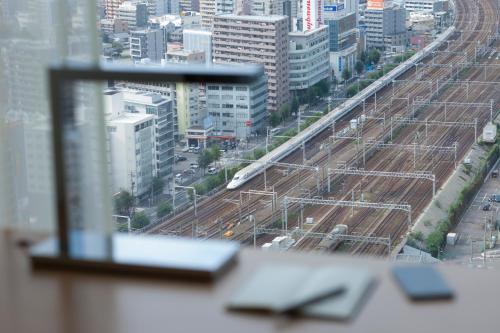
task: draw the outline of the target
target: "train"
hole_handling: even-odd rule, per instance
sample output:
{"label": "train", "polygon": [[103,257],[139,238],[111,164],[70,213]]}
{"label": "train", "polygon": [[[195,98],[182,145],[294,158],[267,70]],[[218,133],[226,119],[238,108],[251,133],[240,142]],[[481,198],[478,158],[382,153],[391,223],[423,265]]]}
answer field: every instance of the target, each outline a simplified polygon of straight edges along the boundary
{"label": "train", "polygon": [[489,124],[486,124],[483,130],[483,136],[482,134],[483,142],[488,143],[494,143],[496,142],[497,130],[497,125],[491,122],[487,123]]}
{"label": "train", "polygon": [[437,39],[405,61],[399,65],[386,75],[374,82],[353,98],[346,101],[336,108],[283,144],[251,164],[236,172],[232,179],[227,185],[227,189],[233,190],[238,188],[254,177],[262,172],[271,164],[279,161],[299,148],[303,143],[308,141],[321,132],[333,124],[333,122],[343,117],[359,105],[366,99],[380,90],[421,61],[422,59],[430,54],[451,36],[455,30],[455,26],[451,26],[445,31],[439,35]]}

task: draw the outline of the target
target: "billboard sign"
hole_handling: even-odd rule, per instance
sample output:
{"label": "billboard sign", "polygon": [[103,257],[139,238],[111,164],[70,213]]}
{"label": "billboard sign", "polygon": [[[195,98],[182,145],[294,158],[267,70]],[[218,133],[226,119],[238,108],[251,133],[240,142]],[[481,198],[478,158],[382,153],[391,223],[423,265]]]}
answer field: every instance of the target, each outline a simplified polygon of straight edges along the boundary
{"label": "billboard sign", "polygon": [[385,8],[383,7],[389,5],[389,2],[391,2],[391,0],[368,0],[367,3],[367,9],[372,10],[380,10]]}
{"label": "billboard sign", "polygon": [[303,30],[305,31],[309,31],[314,29],[318,27],[318,21],[321,16],[317,14],[319,12],[318,8],[318,4],[320,0],[305,0],[305,2],[303,6]]}
{"label": "billboard sign", "polygon": [[326,3],[323,8],[325,12],[338,12],[344,10],[345,7],[343,3]]}

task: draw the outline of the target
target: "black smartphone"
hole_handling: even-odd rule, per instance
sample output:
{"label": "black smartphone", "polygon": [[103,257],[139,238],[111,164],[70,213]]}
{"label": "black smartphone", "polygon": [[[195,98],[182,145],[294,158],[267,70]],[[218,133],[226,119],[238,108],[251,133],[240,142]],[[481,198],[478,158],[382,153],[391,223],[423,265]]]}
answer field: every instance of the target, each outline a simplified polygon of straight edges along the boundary
{"label": "black smartphone", "polygon": [[393,266],[392,270],[394,277],[402,289],[411,300],[424,300],[447,299],[453,298],[453,291],[442,276],[440,272],[434,267],[427,265],[415,265],[399,266]]}

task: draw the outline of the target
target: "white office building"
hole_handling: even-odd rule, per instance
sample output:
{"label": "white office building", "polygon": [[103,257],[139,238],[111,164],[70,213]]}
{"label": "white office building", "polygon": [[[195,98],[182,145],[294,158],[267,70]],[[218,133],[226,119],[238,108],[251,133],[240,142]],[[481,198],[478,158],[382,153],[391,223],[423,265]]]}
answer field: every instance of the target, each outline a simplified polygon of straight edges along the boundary
{"label": "white office building", "polygon": [[153,115],[154,123],[153,127],[155,136],[154,151],[154,175],[161,177],[171,177],[173,172],[174,158],[174,119],[173,114],[172,101],[163,97],[159,94],[133,91],[123,91],[124,110],[128,113]]}
{"label": "white office building", "polygon": [[407,12],[432,12],[434,11],[434,7],[437,2],[441,2],[438,0],[404,0],[404,8],[405,8]]}
{"label": "white office building", "polygon": [[255,133],[262,132],[264,127],[267,114],[266,108],[267,90],[267,82],[264,75],[260,81],[250,85],[241,85],[207,84],[207,109],[209,117],[213,118],[214,126],[213,135],[226,139],[246,139]]}
{"label": "white office building", "polygon": [[291,91],[299,91],[310,87],[322,80],[328,78],[330,73],[328,26],[320,26],[319,28],[308,31],[297,31],[289,33],[289,61],[290,65],[289,76],[289,85]]}
{"label": "white office building", "polygon": [[150,192],[154,173],[154,144],[155,140],[154,125],[154,116],[146,114],[122,113],[108,120],[107,125],[107,132],[109,140],[110,156],[110,160],[111,164],[110,169],[112,192],[116,193],[122,190],[128,191],[137,197],[144,195]]}
{"label": "white office building", "polygon": [[199,30],[191,29],[183,29],[183,44],[184,50],[189,51],[205,51],[205,60],[207,65],[212,63],[212,32],[205,30],[197,29]]}

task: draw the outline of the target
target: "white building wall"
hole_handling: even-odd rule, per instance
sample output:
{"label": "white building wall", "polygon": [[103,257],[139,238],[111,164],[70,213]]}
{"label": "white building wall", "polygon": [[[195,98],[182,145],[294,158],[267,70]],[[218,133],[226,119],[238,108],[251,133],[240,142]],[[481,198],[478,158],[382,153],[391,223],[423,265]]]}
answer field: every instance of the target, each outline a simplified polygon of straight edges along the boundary
{"label": "white building wall", "polygon": [[209,30],[205,30],[185,29],[183,32],[183,44],[184,50],[189,51],[205,51],[205,59],[207,65],[212,63],[212,34]]}
{"label": "white building wall", "polygon": [[289,55],[290,63],[289,80],[290,90],[301,90],[306,89],[324,79],[328,78],[330,73],[328,29],[327,26],[322,26],[314,30],[307,32],[292,32],[289,34],[290,46]]}
{"label": "white building wall", "polygon": [[153,152],[154,135],[153,124],[154,120],[152,115],[133,114],[124,114],[107,122],[107,129],[109,137],[111,156],[111,171],[112,189],[113,193],[117,193],[122,189],[133,192],[135,196],[140,196],[148,192],[150,188],[153,176],[153,169],[154,165]]}

